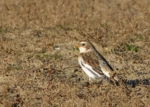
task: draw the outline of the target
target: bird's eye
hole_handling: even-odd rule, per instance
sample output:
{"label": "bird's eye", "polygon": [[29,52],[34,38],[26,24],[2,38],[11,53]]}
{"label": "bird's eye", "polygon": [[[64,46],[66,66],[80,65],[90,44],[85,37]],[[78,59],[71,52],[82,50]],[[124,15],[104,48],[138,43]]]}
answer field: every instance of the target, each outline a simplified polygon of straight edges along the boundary
{"label": "bird's eye", "polygon": [[82,44],[83,47],[85,44]]}

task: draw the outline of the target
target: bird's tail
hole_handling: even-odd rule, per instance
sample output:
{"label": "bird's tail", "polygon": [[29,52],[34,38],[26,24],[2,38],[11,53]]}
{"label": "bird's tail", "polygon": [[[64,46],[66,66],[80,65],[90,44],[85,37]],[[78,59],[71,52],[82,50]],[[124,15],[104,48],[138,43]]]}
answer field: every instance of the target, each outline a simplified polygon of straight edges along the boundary
{"label": "bird's tail", "polygon": [[119,78],[115,71],[114,71],[110,73],[110,78],[115,79],[113,80],[119,81]]}

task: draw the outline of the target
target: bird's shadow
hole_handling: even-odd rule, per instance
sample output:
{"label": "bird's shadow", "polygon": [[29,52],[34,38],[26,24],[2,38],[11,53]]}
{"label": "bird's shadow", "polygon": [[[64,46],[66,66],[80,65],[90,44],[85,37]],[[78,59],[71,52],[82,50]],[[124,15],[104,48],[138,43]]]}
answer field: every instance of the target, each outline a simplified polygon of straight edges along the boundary
{"label": "bird's shadow", "polygon": [[133,80],[128,80],[127,79],[126,84],[132,86],[130,87],[135,88],[136,86],[141,84],[142,85],[150,85],[150,79],[144,79],[142,80],[137,79]]}
{"label": "bird's shadow", "polygon": [[[132,86],[130,87],[134,88],[139,85],[150,85],[150,79],[144,79],[142,80],[136,79],[134,80],[121,80],[121,82],[125,84],[127,86]],[[120,82],[116,82],[115,81],[115,85],[120,86]],[[110,81],[113,83],[114,83],[114,82]]]}

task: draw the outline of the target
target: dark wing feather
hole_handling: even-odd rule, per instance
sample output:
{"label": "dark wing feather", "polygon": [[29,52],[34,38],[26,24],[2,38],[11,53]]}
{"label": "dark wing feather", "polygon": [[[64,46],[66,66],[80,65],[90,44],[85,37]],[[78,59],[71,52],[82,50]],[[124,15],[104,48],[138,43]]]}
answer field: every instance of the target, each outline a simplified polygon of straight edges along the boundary
{"label": "dark wing feather", "polygon": [[105,58],[96,50],[96,52],[99,57],[99,59],[100,57],[102,61],[103,60],[107,66],[108,68],[109,69],[113,71],[115,71],[113,69],[109,64]]}
{"label": "dark wing feather", "polygon": [[[95,51],[95,53],[99,58],[101,60],[105,61],[106,64],[109,68],[110,69],[113,71],[113,69],[109,64],[105,58],[100,54],[94,46],[90,41],[88,41],[92,47]],[[94,51],[93,50],[93,52],[94,52]]]}

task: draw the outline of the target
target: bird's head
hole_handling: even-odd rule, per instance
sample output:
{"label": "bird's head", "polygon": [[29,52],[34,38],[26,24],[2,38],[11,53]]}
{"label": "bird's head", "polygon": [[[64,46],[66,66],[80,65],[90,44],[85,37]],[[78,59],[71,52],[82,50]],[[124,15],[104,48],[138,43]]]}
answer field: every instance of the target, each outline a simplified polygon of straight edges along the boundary
{"label": "bird's head", "polygon": [[89,52],[94,50],[94,47],[92,43],[91,42],[81,41],[83,42],[79,42],[77,45],[77,46],[79,49],[80,53],[84,53]]}

